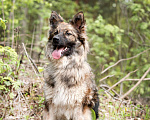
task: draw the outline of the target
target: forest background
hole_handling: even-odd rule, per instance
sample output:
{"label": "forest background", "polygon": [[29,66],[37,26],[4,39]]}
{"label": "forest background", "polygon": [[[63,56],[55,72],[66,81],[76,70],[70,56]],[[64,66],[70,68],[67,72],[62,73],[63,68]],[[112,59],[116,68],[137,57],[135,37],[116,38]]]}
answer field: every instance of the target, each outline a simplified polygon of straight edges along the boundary
{"label": "forest background", "polygon": [[[52,11],[56,11],[68,22],[78,11],[83,11],[86,20],[88,40],[90,45],[90,52],[88,56],[88,61],[92,67],[95,76],[95,80],[98,86],[103,85],[107,85],[107,91],[114,89],[118,94],[119,98],[123,99],[127,97],[127,96],[134,101],[139,100],[141,104],[150,106],[150,54],[150,0],[1,0],[0,3],[0,70],[0,91],[2,101],[11,100],[18,96],[19,93],[12,92],[22,86],[21,78],[24,73],[31,75],[25,66],[26,62],[21,65],[20,61],[30,61],[32,65],[34,62],[38,68],[37,72],[34,68],[33,75],[44,69],[44,65],[49,62],[45,59],[44,49],[48,39],[49,23],[49,18]],[[3,106],[0,116],[2,119],[6,115],[6,111],[10,106]],[[39,98],[41,107],[44,100],[42,95],[37,97]],[[32,88],[39,85],[32,81],[33,83]],[[28,91],[25,95],[30,95]],[[14,113],[9,112],[9,116]],[[23,58],[24,55],[28,56]],[[30,115],[25,118],[31,117]],[[40,74],[38,77],[42,77]]]}

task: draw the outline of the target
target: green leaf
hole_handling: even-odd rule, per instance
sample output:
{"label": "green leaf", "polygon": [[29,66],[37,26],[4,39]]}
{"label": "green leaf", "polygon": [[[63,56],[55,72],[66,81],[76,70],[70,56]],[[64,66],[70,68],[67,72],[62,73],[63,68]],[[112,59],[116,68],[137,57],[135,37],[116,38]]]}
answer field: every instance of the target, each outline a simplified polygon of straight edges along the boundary
{"label": "green leaf", "polygon": [[14,82],[16,82],[10,77],[5,77],[2,79],[7,80],[8,80],[13,83]]}
{"label": "green leaf", "polygon": [[2,20],[4,19],[0,18],[0,26],[2,26],[5,31],[6,27],[6,24],[4,24],[8,21],[6,20]]}
{"label": "green leaf", "polygon": [[110,24],[109,24],[104,27],[106,31],[108,31],[112,33],[114,32],[114,27]]}
{"label": "green leaf", "polygon": [[6,89],[5,85],[0,85],[0,90],[5,90],[3,89],[7,90]]}
{"label": "green leaf", "polygon": [[147,29],[148,25],[148,23],[144,22],[143,21],[140,25],[140,28],[144,30]]}
{"label": "green leaf", "polygon": [[136,15],[132,17],[131,18],[130,20],[134,22],[141,20],[140,19],[140,17]]}
{"label": "green leaf", "polygon": [[91,110],[92,116],[92,120],[96,120],[96,117],[95,112],[92,108]]}
{"label": "green leaf", "polygon": [[15,96],[14,93],[11,92],[9,95],[12,100]]}
{"label": "green leaf", "polygon": [[21,83],[21,81],[17,80],[19,81],[14,82],[13,84],[13,88],[17,89],[16,90],[20,87]]}
{"label": "green leaf", "polygon": [[44,70],[44,68],[42,67],[38,67],[39,72],[45,71]]}
{"label": "green leaf", "polygon": [[10,86],[11,85],[10,81],[5,81],[4,84],[5,82],[6,86]]}

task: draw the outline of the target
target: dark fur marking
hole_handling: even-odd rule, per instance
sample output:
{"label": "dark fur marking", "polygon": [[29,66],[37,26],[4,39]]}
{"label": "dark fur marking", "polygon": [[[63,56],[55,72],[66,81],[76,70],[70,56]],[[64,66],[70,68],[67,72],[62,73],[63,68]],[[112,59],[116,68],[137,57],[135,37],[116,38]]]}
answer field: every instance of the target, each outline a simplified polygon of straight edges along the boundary
{"label": "dark fur marking", "polygon": [[96,120],[99,116],[98,112],[99,102],[99,98],[97,96],[97,102],[96,102],[94,107],[92,108],[95,112],[96,116]]}
{"label": "dark fur marking", "polygon": [[96,116],[96,120],[99,116],[98,111],[99,104],[99,100],[98,93],[97,89],[94,89],[94,93],[93,97],[92,101],[93,100],[95,104],[94,107],[91,108],[95,111]]}
{"label": "dark fur marking", "polygon": [[49,80],[46,80],[46,82],[50,87],[54,88],[55,86],[55,81],[53,76],[51,75],[49,75]]}
{"label": "dark fur marking", "polygon": [[54,35],[52,31],[49,31],[49,36],[48,41],[50,42],[52,39]]}
{"label": "dark fur marking", "polygon": [[64,81],[65,83],[68,87],[69,88],[70,88],[76,85],[77,83],[70,80],[72,79],[76,79],[74,77],[62,76],[61,78],[63,83]]}
{"label": "dark fur marking", "polygon": [[45,101],[45,103],[44,101],[45,109],[48,113],[49,109],[49,105],[48,101]]}

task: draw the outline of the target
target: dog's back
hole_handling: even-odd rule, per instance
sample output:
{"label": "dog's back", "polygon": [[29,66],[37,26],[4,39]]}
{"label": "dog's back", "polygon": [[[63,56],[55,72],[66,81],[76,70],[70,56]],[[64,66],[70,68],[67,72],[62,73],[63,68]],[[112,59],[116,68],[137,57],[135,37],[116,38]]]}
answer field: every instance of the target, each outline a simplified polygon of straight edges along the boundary
{"label": "dog's back", "polygon": [[[49,41],[48,41],[46,54],[50,62],[44,73],[45,82],[44,89],[45,97],[45,101],[44,120],[92,120],[91,112],[91,108],[98,112],[98,98],[97,89],[94,80],[93,74],[89,65],[86,61],[87,54],[88,50],[88,43],[86,38],[85,27],[85,23],[84,16],[82,12],[77,13],[72,20],[68,23],[63,22],[63,18],[55,12],[52,12],[50,19],[51,31],[50,29]],[[96,102],[97,107],[94,106]]]}

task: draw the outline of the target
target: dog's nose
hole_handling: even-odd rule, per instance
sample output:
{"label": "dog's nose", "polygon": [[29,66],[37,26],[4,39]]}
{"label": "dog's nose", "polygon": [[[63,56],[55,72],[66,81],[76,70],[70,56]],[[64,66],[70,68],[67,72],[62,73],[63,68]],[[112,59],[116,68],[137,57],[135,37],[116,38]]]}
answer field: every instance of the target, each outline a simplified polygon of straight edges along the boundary
{"label": "dog's nose", "polygon": [[54,37],[53,39],[53,43],[58,44],[59,42],[59,37]]}

